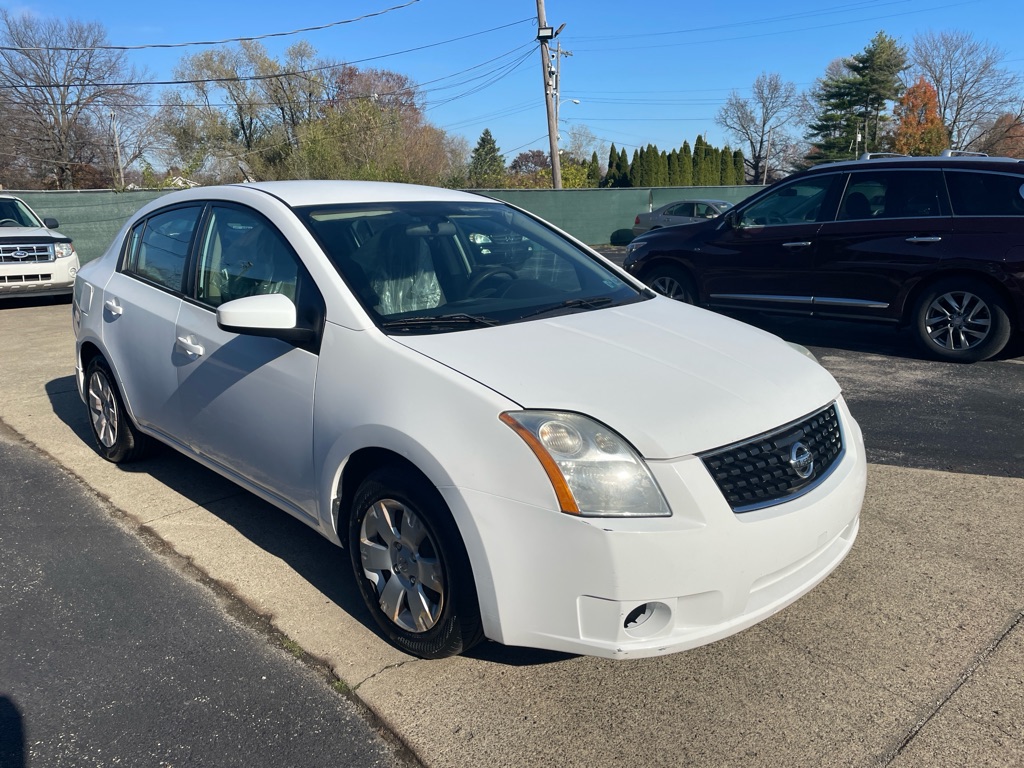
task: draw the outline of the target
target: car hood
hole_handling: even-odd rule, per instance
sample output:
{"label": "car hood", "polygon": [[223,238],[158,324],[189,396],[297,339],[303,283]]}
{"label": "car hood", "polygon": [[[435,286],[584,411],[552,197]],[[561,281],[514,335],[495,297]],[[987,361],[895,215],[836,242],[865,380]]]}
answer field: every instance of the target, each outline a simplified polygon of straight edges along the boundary
{"label": "car hood", "polygon": [[21,241],[33,240],[50,242],[51,241],[70,241],[70,239],[62,235],[58,232],[45,228],[39,227],[0,227],[0,242]]}
{"label": "car hood", "polygon": [[721,315],[660,297],[630,305],[488,328],[443,334],[395,338],[398,342],[468,376],[527,409],[545,409],[581,412],[617,430],[647,459],[675,458],[737,442],[801,418],[837,398],[841,388],[827,371],[777,337]]}

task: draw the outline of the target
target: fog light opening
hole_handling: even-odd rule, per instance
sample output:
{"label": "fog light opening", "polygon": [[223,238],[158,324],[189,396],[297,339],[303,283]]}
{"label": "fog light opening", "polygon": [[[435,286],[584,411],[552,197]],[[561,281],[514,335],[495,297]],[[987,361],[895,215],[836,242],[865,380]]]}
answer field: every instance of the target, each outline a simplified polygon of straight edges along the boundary
{"label": "fog light opening", "polygon": [[627,614],[623,623],[623,629],[627,636],[635,638],[649,638],[661,633],[670,623],[672,616],[671,610],[666,604],[659,602],[649,602],[638,605]]}
{"label": "fog light opening", "polygon": [[624,628],[627,630],[635,629],[643,625],[653,614],[653,609],[650,603],[644,603],[633,609],[627,616],[624,623]]}

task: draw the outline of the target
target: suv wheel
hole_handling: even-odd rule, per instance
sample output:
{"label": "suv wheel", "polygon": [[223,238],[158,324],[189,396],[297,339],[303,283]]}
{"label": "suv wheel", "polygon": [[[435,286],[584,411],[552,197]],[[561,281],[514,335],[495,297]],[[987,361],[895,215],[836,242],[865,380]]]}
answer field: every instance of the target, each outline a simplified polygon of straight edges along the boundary
{"label": "suv wheel", "polygon": [[989,359],[1003,349],[1010,338],[1011,326],[1006,303],[997,292],[981,281],[967,277],[944,279],[927,288],[919,298],[914,310],[913,325],[917,339],[930,354],[944,360],[956,362],[973,362]]}
{"label": "suv wheel", "polygon": [[695,304],[695,292],[690,278],[679,268],[666,265],[656,266],[645,275],[645,281],[654,291],[669,298],[691,304]]}

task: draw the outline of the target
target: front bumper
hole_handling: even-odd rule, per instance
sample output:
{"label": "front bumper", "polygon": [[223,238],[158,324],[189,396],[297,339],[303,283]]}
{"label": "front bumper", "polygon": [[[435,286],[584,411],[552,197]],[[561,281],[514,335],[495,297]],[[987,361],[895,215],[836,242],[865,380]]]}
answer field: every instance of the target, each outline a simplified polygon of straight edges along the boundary
{"label": "front bumper", "polygon": [[0,298],[8,298],[16,296],[38,296],[67,295],[72,293],[77,272],[79,268],[78,257],[72,256],[48,261],[21,263],[8,263],[0,264]]}
{"label": "front bumper", "polygon": [[738,515],[731,510],[700,460],[694,457],[650,465],[674,512],[670,519],[583,519],[474,492],[447,492],[449,504],[466,503],[473,511],[478,537],[470,546],[487,637],[503,643],[613,658],[631,658],[666,654],[692,648],[729,636],[774,614],[813,588],[838,566],[856,539],[866,480],[866,465],[861,433],[841,399],[839,405],[847,447],[843,460],[816,490],[789,502]]}

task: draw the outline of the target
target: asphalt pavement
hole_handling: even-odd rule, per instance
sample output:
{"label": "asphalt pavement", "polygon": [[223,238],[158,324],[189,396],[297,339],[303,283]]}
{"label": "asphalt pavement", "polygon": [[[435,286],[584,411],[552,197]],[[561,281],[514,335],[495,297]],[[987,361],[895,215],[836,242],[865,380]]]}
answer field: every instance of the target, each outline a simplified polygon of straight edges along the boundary
{"label": "asphalt pavement", "polygon": [[[338,550],[291,518],[170,450],[131,467],[113,467],[96,455],[73,379],[74,347],[68,307],[30,303],[1,309],[0,419],[53,462],[94,489],[127,529],[184,557],[199,586],[180,585],[167,576],[172,591],[217,589],[228,593],[333,674],[427,766],[803,766],[1024,766],[1024,510],[1024,479],[1009,459],[1006,473],[989,463],[944,469],[872,460],[860,536],[846,562],[819,587],[780,614],[738,635],[689,652],[651,659],[619,662],[483,644],[465,657],[436,661],[415,660],[391,648],[375,633]],[[884,389],[886,379],[905,387],[905,404],[916,404],[912,383],[951,376],[949,369],[889,352],[817,349],[827,367],[833,365],[853,404],[861,387]],[[1008,359],[994,363],[1011,407],[1019,408],[1024,367]],[[1020,422],[993,418],[984,429],[1020,436]],[[91,726],[117,715],[114,707],[98,707],[82,718]],[[313,674],[307,685],[330,692],[327,680]],[[48,514],[62,520],[68,511],[59,505]],[[894,402],[890,418],[899,419],[904,406]],[[250,765],[282,765],[256,756]],[[189,732],[174,737],[187,749]],[[74,662],[59,660],[66,676]],[[5,495],[4,516],[13,514]]]}
{"label": "asphalt pavement", "polygon": [[120,525],[120,516],[78,480],[0,424],[0,649],[0,767],[13,768],[32,766],[280,766],[318,768],[337,766],[388,768],[419,765],[407,751],[367,720],[365,708],[332,690],[315,668],[296,659],[283,639],[226,596],[181,572],[184,565]]}

